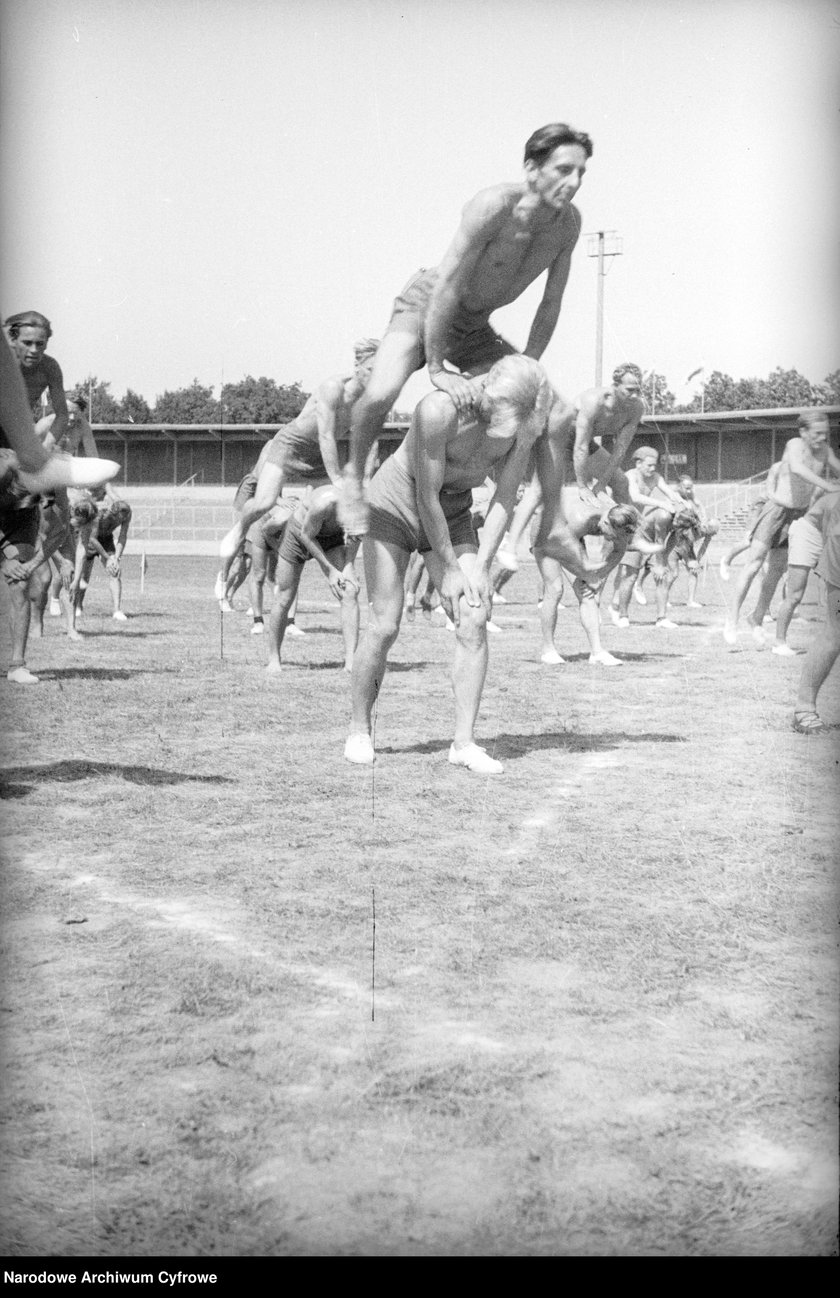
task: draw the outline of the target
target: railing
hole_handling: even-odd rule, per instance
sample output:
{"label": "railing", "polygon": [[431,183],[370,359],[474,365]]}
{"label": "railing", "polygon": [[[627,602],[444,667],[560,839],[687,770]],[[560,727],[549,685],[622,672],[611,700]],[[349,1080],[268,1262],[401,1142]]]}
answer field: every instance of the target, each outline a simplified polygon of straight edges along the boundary
{"label": "railing", "polygon": [[761,493],[761,488],[767,480],[767,470],[735,483],[727,483],[724,489],[704,490],[704,502],[709,516],[722,520],[728,515],[742,509],[749,508]]}
{"label": "railing", "polygon": [[149,516],[144,522],[138,522],[138,526],[145,529],[149,529],[159,525],[170,512],[174,523],[174,512],[177,506],[186,503],[187,498],[176,494],[185,488],[195,484],[199,477],[203,478],[203,470],[191,475],[182,482],[171,488],[172,493],[168,503]]}

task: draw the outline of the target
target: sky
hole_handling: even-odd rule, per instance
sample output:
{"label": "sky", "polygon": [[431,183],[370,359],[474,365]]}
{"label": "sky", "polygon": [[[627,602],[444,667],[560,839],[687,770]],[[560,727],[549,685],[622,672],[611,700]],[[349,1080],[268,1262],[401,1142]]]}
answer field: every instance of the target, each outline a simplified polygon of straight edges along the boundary
{"label": "sky", "polygon": [[[382,335],[396,294],[416,269],[440,261],[468,199],[485,186],[521,179],[524,142],[548,122],[565,121],[591,134],[595,150],[577,200],[584,222],[556,332],[542,359],[552,380],[569,397],[596,381],[597,260],[587,255],[590,232],[616,231],[622,252],[605,263],[603,375],[626,359],[664,374],[680,400],[693,390],[684,380],[699,366],[740,377],[765,376],[779,364],[818,382],[840,367],[840,0],[118,0],[5,0],[0,9],[0,307],[4,315],[35,308],[53,321],[50,349],[70,386],[93,373],[119,398],[129,387],[148,399],[195,380],[216,388],[250,374],[311,389],[327,376],[348,370],[356,337]],[[541,280],[491,321],[515,346],[523,347],[543,288]],[[410,380],[397,406],[408,410],[430,385],[423,375]]]}

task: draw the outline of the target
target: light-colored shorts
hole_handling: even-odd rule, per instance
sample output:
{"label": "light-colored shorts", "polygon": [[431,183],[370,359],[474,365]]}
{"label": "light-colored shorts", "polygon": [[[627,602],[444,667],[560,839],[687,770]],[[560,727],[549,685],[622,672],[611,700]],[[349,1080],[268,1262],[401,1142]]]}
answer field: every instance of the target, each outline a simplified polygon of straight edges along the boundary
{"label": "light-colored shorts", "polygon": [[815,568],[820,556],[823,545],[823,539],[821,531],[817,528],[804,516],[793,521],[790,525],[788,533],[788,565]]}

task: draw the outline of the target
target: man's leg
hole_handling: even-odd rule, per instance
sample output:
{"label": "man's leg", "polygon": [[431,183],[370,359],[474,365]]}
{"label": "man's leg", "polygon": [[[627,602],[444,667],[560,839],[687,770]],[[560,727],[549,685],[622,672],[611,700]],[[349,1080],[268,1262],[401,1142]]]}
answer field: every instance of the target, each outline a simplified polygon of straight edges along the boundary
{"label": "man's leg", "polygon": [[280,556],[277,563],[273,603],[268,625],[269,645],[269,654],[266,670],[268,674],[278,674],[281,670],[281,649],[289,619],[289,612],[295,600],[303,570],[303,565],[293,564]]}
{"label": "man's leg", "polygon": [[8,583],[9,610],[12,656],[6,677],[11,681],[22,684],[37,683],[39,678],[30,673],[24,664],[30,624],[31,610],[27,582],[20,581]]}
{"label": "man's leg", "polygon": [[[452,677],[455,711],[454,739],[449,751],[450,764],[464,766],[478,774],[500,774],[503,770],[502,763],[494,759],[481,747],[475,743],[474,733],[488,664],[488,646],[486,628],[486,615],[483,605],[470,607],[462,597],[460,601],[460,621],[454,629],[456,638]],[[456,545],[455,552],[460,566],[469,576],[475,571],[476,550]],[[444,576],[443,565],[437,555],[429,554],[426,558],[430,573],[438,588]]]}
{"label": "man's leg", "polygon": [[250,567],[249,584],[253,621],[252,634],[262,634],[264,627],[264,590],[268,566],[268,552],[265,546],[249,540],[251,562]]}
{"label": "man's leg", "polygon": [[540,550],[536,550],[534,554],[539,572],[544,584],[542,604],[540,609],[541,647],[541,662],[548,665],[558,665],[566,662],[557,651],[554,644],[559,602],[563,587],[562,568],[558,561]]}
{"label": "man's leg", "polygon": [[666,561],[661,556],[657,556],[652,565],[655,589],[657,616],[655,625],[659,628],[676,629],[678,624],[669,619],[667,615],[670,591],[677,575],[677,559],[675,554],[671,554]]}
{"label": "man's leg", "polygon": [[507,535],[496,554],[497,563],[512,573],[518,569],[518,551],[529,523],[542,502],[542,491],[538,476],[534,473],[521,498],[514,509]]}
{"label": "man's leg", "polygon": [[733,646],[737,641],[737,624],[742,606],[753,580],[761,568],[769,551],[769,546],[760,541],[753,540],[749,547],[746,561],[736,584],[732,605],[724,624],[724,639]]}
{"label": "man's leg", "polygon": [[351,732],[345,747],[345,757],[353,763],[370,764],[375,758],[371,737],[371,724],[374,705],[385,674],[388,654],[398,635],[403,605],[403,586],[410,553],[393,543],[367,536],[363,546],[363,557],[369,608],[368,624],[354,657],[351,684],[352,708]]}
{"label": "man's leg", "polygon": [[627,564],[621,564],[618,571],[618,577],[616,581],[617,609],[611,606],[610,611],[613,622],[620,627],[629,627],[629,606],[633,588],[638,576],[638,568]]}
{"label": "man's leg", "polygon": [[721,559],[719,569],[720,576],[723,581],[729,581],[731,565],[735,557],[749,549],[750,545],[750,539],[748,534],[742,541],[732,546]]}
{"label": "man's leg", "polygon": [[758,647],[763,647],[765,643],[762,627],[779,583],[785,573],[787,562],[787,548],[777,547],[769,552],[763,568],[757,604],[751,614],[747,616],[746,620],[751,629],[754,641]]}
{"label": "man's leg", "polygon": [[826,621],[821,631],[812,642],[804,661],[796,700],[793,724],[795,729],[805,733],[825,729],[816,711],[818,694],[840,653],[840,588],[826,583]]}
{"label": "man's leg", "polygon": [[43,621],[47,606],[51,575],[49,562],[45,561],[31,575],[27,584],[28,595],[31,607],[31,628],[36,638],[42,638],[44,634],[44,628]]}
{"label": "man's leg", "polygon": [[616,657],[603,648],[600,636],[600,592],[579,578],[575,578],[573,589],[578,600],[580,621],[588,640],[590,648],[589,663],[606,666],[622,666],[624,661]]}
{"label": "man's leg", "polygon": [[797,653],[787,645],[787,635],[792,620],[805,594],[811,571],[811,567],[796,565],[788,565],[786,579],[786,592],[777,612],[775,641],[773,652],[781,656],[792,656]]}
{"label": "man's leg", "polygon": [[274,506],[282,492],[284,477],[283,467],[267,460],[260,471],[254,496],[245,502],[241,513],[233,527],[220,543],[219,552],[222,559],[221,581],[228,599],[227,586],[233,561],[243,546],[245,537],[250,527]]}
{"label": "man's leg", "polygon": [[343,487],[339,505],[341,523],[350,535],[365,535],[368,527],[368,509],[363,497],[362,482],[366,460],[374,442],[380,435],[385,419],[410,375],[420,368],[420,324],[418,330],[396,329],[386,333],[379,345],[367,386],[352,409],[350,453],[343,477]]}

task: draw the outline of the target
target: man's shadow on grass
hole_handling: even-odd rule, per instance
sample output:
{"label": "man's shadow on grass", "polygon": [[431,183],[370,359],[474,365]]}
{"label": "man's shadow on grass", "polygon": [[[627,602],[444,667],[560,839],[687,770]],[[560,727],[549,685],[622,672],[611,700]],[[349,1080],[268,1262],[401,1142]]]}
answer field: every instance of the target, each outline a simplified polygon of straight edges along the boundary
{"label": "man's shadow on grass", "polygon": [[65,680],[81,679],[103,681],[128,680],[136,676],[153,673],[157,675],[175,672],[177,668],[162,667],[129,669],[123,668],[86,667],[81,665],[76,667],[45,669],[40,673],[40,679],[45,682],[54,681],[59,684]]}
{"label": "man's shadow on grass", "polygon": [[[577,753],[609,751],[624,745],[643,743],[687,743],[687,737],[679,734],[656,732],[633,733],[629,731],[590,733],[563,731],[527,735],[503,733],[485,740],[484,745],[491,754],[500,760],[517,758],[532,752],[555,750]],[[396,754],[414,753],[424,755],[448,751],[451,739],[424,741],[418,744],[377,748],[377,752]]]}
{"label": "man's shadow on grass", "polygon": [[165,636],[171,633],[164,630],[157,630],[139,631],[124,629],[90,630],[86,625],[82,633],[83,639],[113,638],[123,640],[138,638],[157,637]]}
{"label": "man's shadow on grass", "polygon": [[[309,671],[338,670],[343,669],[344,663],[337,660],[321,662],[283,663],[284,667],[294,667]],[[422,660],[410,662],[388,662],[388,674],[412,671],[437,664]]]}
{"label": "man's shadow on grass", "polygon": [[[98,777],[123,779],[130,783],[143,786],[163,786],[191,782],[216,785],[233,783],[231,778],[217,775],[193,775],[145,766],[83,760],[67,759],[39,766],[33,765],[0,769],[0,799],[23,797],[33,791],[36,785],[56,782],[67,783]],[[15,783],[28,780],[33,783]]]}

